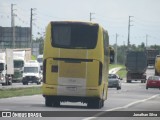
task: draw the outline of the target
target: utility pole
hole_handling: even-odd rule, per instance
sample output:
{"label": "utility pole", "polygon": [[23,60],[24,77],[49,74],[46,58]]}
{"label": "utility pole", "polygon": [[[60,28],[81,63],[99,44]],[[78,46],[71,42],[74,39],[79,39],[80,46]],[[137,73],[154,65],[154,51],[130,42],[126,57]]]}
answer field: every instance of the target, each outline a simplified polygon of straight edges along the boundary
{"label": "utility pole", "polygon": [[125,41],[123,41],[123,63],[125,66],[125,55],[126,57],[125,52],[126,54],[125,45]]}
{"label": "utility pole", "polygon": [[116,46],[115,59],[115,64],[117,64],[117,42],[118,34],[116,32]]}
{"label": "utility pole", "polygon": [[94,18],[91,16],[96,13],[91,13],[90,11],[90,20],[91,22]]}
{"label": "utility pole", "polygon": [[134,25],[129,24],[134,21],[131,21],[131,17],[132,17],[134,16],[129,16],[128,29],[128,49],[129,51],[130,43],[130,27]]}
{"label": "utility pole", "polygon": [[148,45],[148,35],[146,33],[146,49]]}
{"label": "utility pole", "polygon": [[16,4],[11,4],[11,27],[13,27],[13,5],[14,5]]}
{"label": "utility pole", "polygon": [[33,21],[33,15],[36,15],[34,14],[33,14],[33,10],[36,10],[36,8],[31,8],[31,12],[30,21],[30,45],[32,52],[33,50],[33,46],[32,33],[32,26],[33,24],[32,25]]}
{"label": "utility pole", "polygon": [[11,4],[11,21],[12,35],[12,48],[15,48],[15,38],[16,40],[15,35],[15,18],[16,14],[14,14],[14,10],[16,9],[13,8],[15,4]]}

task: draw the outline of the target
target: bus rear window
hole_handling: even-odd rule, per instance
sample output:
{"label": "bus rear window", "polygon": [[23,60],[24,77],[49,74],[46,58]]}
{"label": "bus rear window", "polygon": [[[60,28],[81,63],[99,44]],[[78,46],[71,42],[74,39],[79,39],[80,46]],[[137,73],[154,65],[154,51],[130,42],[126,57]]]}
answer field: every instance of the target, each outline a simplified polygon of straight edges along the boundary
{"label": "bus rear window", "polygon": [[96,24],[90,25],[82,23],[52,23],[52,31],[51,29],[52,35],[52,46],[54,47],[63,48],[82,49],[94,49],[96,47],[98,35],[98,25]]}

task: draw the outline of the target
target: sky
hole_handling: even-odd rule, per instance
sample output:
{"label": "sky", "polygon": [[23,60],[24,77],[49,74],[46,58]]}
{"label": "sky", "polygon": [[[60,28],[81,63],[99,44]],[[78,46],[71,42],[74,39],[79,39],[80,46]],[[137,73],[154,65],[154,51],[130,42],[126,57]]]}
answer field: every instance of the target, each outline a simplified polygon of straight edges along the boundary
{"label": "sky", "polygon": [[139,45],[143,42],[148,45],[160,45],[160,0],[0,0],[0,26],[5,27],[11,27],[11,4],[13,4],[14,14],[16,14],[15,19],[15,26],[30,27],[30,16],[31,8],[34,8],[33,13],[33,37],[35,38],[44,35],[47,24],[51,21],[63,21],[67,20],[90,21],[90,13],[92,13],[92,21],[100,24],[107,30],[109,34],[110,44],[112,45],[116,43],[116,34],[118,35],[117,40],[117,45],[127,45],[128,31],[129,16],[133,16],[130,19],[130,43],[132,44]]}

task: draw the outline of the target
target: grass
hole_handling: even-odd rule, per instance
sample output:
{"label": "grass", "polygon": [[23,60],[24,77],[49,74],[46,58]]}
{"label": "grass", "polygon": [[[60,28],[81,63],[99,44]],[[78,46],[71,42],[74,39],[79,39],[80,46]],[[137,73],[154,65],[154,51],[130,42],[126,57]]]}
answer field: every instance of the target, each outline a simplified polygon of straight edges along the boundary
{"label": "grass", "polygon": [[5,98],[19,96],[26,96],[38,94],[42,94],[42,90],[41,87],[31,87],[27,88],[18,88],[4,89],[0,89],[0,98]]}
{"label": "grass", "polygon": [[118,64],[117,64],[109,64],[109,69],[115,68],[118,67],[122,67],[122,68],[126,66]]}
{"label": "grass", "polygon": [[126,77],[126,72],[127,74],[126,67],[124,65],[116,64],[111,64],[109,65],[109,69],[110,69],[118,67],[121,67],[122,69],[116,73],[122,78]]}
{"label": "grass", "polygon": [[35,60],[36,60],[36,58],[33,54],[31,57],[33,57],[30,59]]}
{"label": "grass", "polygon": [[120,78],[125,78],[126,76],[126,72],[127,74],[126,68],[122,68],[121,70],[116,73],[118,74]]}

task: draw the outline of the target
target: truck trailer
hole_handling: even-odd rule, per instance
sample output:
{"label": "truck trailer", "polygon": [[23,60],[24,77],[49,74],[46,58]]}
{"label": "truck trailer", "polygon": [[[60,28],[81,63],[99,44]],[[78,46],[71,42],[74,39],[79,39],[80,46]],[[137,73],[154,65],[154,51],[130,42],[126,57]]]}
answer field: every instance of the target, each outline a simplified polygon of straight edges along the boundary
{"label": "truck trailer", "polygon": [[13,50],[11,49],[0,49],[0,84],[2,84],[2,86],[7,85],[12,85],[12,80],[14,72],[13,61]]}
{"label": "truck trailer", "polygon": [[126,61],[126,65],[127,75],[126,79],[127,83],[131,83],[132,80],[139,81],[141,81],[141,83],[145,83],[146,81],[146,72],[145,74],[147,67],[147,57],[146,52],[138,51],[129,51],[127,52]]}
{"label": "truck trailer", "polygon": [[156,57],[159,53],[159,50],[153,49],[146,49],[147,59],[147,66],[154,66],[155,65],[155,61]]}

